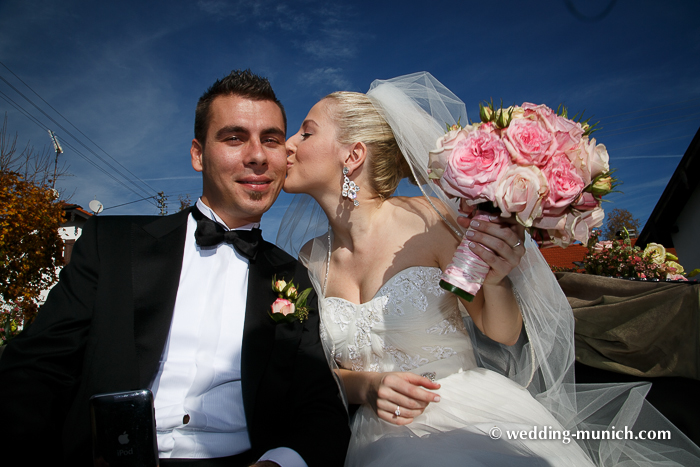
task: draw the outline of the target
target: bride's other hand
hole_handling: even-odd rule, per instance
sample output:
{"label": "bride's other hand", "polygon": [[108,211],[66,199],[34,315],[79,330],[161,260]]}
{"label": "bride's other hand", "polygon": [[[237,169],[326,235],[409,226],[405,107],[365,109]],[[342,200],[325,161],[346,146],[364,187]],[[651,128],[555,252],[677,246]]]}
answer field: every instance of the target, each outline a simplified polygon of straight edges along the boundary
{"label": "bride's other hand", "polygon": [[[418,375],[407,372],[392,372],[388,373],[378,373],[372,382],[368,396],[368,401],[370,405],[380,418],[390,423],[398,425],[405,425],[411,423],[413,419],[422,413],[430,402],[437,402],[441,399],[437,394],[424,390],[426,389],[435,390],[440,388],[440,384]],[[398,407],[399,415],[395,415]]]}
{"label": "bride's other hand", "polygon": [[491,269],[485,279],[484,284],[500,284],[512,270],[517,267],[526,250],[523,244],[525,237],[525,228],[513,219],[503,218],[495,214],[489,214],[489,221],[464,218],[459,218],[458,221],[464,228],[471,228],[465,233],[470,242],[469,247],[483,260],[489,265]]}

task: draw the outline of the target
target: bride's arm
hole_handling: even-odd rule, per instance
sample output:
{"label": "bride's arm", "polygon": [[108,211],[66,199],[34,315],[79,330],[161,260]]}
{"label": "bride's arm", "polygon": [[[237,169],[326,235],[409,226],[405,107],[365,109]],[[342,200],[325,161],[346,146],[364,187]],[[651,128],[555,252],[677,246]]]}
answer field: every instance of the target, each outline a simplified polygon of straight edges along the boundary
{"label": "bride's arm", "polygon": [[[466,233],[471,241],[469,247],[490,266],[490,270],[481,288],[472,302],[463,302],[475,325],[487,336],[493,340],[506,345],[514,345],[520,335],[522,324],[522,315],[514,295],[508,275],[519,263],[526,250],[522,243],[525,234],[523,228],[506,223],[495,216],[491,221],[460,219],[460,224],[471,229]],[[440,256],[440,264],[443,269],[448,265],[452,257],[449,251]]]}
{"label": "bride's arm", "polygon": [[[369,404],[380,418],[388,422],[399,425],[404,425],[412,422],[415,417],[421,414],[430,402],[438,402],[440,398],[437,394],[427,391],[423,388],[434,390],[439,389],[440,384],[412,373],[404,372],[383,373],[355,371],[340,369],[340,374],[350,404]],[[400,415],[395,415],[398,406]]]}

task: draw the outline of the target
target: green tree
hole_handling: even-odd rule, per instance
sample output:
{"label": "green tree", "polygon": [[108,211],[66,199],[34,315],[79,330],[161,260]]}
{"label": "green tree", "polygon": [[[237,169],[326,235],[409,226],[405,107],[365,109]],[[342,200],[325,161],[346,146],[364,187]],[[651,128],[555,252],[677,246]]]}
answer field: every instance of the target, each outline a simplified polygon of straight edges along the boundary
{"label": "green tree", "polygon": [[633,237],[640,233],[640,221],[634,217],[629,211],[625,209],[616,208],[606,214],[606,223],[602,232],[605,239],[610,240],[615,239],[616,232],[621,232],[626,228],[630,234],[634,233]]}

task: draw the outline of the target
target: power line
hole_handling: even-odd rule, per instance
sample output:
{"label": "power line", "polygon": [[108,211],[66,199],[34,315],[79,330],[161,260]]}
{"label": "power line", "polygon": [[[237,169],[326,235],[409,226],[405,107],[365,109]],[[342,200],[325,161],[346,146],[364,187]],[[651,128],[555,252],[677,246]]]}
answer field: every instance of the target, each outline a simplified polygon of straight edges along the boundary
{"label": "power line", "polygon": [[49,128],[44,125],[37,119],[24,109],[18,104],[8,96],[1,91],[0,92],[0,97],[1,97],[27,118],[38,126],[43,130],[47,130]]}
{"label": "power line", "polygon": [[158,191],[141,179],[122,164],[108,153],[96,143],[86,135],[76,126],[42,97],[30,86],[25,82],[6,65],[0,60],[0,65],[7,69],[10,73],[29,89],[55,112],[59,115],[89,141],[98,148],[111,159],[118,164],[142,183],[154,191]]}
{"label": "power line", "polygon": [[[87,162],[92,165],[114,181],[138,196],[142,196],[142,194],[137,192],[132,188],[127,185],[89,158],[68,142],[64,140],[64,145],[72,149],[77,155],[81,157]],[[9,103],[29,119],[43,130],[48,130],[48,127],[29,113],[20,105],[0,91],[0,95],[5,101]],[[153,202],[154,206],[155,202]]]}
{"label": "power line", "polygon": [[107,208],[103,208],[102,212],[106,210],[123,206],[136,203],[142,201],[147,200],[151,200],[155,198],[155,196],[151,197],[148,197],[129,202],[113,206]]}
{"label": "power line", "polygon": [[[126,189],[138,196],[142,196],[142,194],[137,192],[132,188],[128,186],[123,182],[119,179],[89,158],[83,154],[68,142],[64,140],[62,144],[72,149],[75,153],[81,157],[86,161],[102,172],[107,176],[117,183],[121,185]],[[151,203],[155,206],[155,202]],[[148,199],[147,197],[143,199]]]}
{"label": "power line", "polygon": [[[77,142],[115,172],[125,179],[135,187],[145,193],[149,192],[135,183],[129,178],[90,148],[87,146],[78,138],[40,108],[20,91],[16,88],[8,81],[4,77],[0,75],[0,79],[4,82],[52,122],[73,138]],[[148,186],[145,182],[144,185]]]}

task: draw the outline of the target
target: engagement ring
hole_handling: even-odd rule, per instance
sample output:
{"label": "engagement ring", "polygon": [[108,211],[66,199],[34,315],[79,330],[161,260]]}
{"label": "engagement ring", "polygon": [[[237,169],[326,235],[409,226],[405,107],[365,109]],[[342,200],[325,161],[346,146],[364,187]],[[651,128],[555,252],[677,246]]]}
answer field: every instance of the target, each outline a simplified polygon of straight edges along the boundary
{"label": "engagement ring", "polygon": [[400,406],[397,405],[397,407],[394,413],[396,417],[399,417],[400,415]]}
{"label": "engagement ring", "polygon": [[523,242],[519,241],[514,245],[511,247],[514,249],[521,245],[522,243]]}

